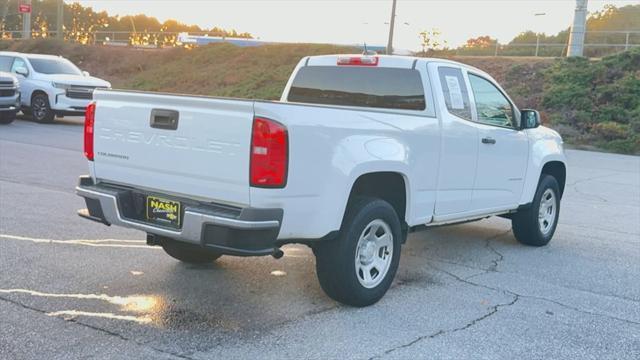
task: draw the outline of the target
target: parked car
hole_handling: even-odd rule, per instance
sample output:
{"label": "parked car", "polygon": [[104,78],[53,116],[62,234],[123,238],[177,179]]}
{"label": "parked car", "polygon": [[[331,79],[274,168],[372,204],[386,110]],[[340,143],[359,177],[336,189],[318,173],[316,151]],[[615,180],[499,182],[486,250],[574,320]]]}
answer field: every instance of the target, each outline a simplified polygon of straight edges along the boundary
{"label": "parked car", "polygon": [[87,105],[92,101],[94,88],[110,88],[111,84],[104,80],[90,76],[87,72],[82,71],[70,61],[60,56],[31,54],[11,52],[0,52],[0,71],[12,72],[19,78],[22,110],[27,115],[31,115],[35,121],[46,123],[54,121],[55,116],[72,115],[83,115]]}
{"label": "parked car", "polygon": [[365,306],[377,302],[389,288],[399,265],[401,247],[410,232],[435,226],[471,221],[497,215],[511,220],[516,240],[526,245],[543,246],[550,241],[556,228],[567,173],[562,140],[558,133],[541,125],[538,111],[519,109],[497,82],[484,72],[460,63],[438,59],[379,56],[307,56],[296,67],[279,102],[186,96],[139,92],[96,90],[94,103],[88,106],[85,123],[84,145],[91,175],[81,177],[76,192],[85,199],[87,208],[79,211],[80,216],[105,224],[117,225],[146,231],[149,245],[161,245],[170,256],[186,262],[210,262],[225,254],[242,256],[283,255],[281,245],[300,242],[313,248],[320,285],[331,298],[350,305]]}
{"label": "parked car", "polygon": [[15,120],[17,111],[20,109],[20,102],[19,83],[17,78],[12,74],[0,71],[0,124],[9,124]]}

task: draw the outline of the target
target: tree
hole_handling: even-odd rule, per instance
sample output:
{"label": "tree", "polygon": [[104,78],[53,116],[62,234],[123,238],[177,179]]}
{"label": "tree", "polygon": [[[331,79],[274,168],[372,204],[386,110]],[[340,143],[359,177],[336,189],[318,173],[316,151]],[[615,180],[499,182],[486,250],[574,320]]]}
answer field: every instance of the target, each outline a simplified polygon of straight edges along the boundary
{"label": "tree", "polygon": [[440,40],[441,32],[435,28],[430,31],[425,30],[419,33],[419,36],[421,40],[422,52],[424,54],[430,51],[441,49],[441,48],[446,46],[448,42]]}
{"label": "tree", "polygon": [[464,46],[466,48],[478,48],[483,49],[496,47],[495,46],[498,40],[494,39],[493,40],[490,36],[486,35],[485,36],[481,36],[467,40]]}

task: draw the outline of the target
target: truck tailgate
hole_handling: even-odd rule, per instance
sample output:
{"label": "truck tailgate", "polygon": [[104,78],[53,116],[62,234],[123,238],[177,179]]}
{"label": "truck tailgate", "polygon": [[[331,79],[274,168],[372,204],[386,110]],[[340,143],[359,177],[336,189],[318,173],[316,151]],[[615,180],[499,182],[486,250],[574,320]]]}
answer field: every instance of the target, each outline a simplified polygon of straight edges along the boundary
{"label": "truck tailgate", "polygon": [[249,101],[133,92],[105,91],[96,91],[94,95],[96,102],[94,145],[94,173],[97,180],[140,188],[152,191],[210,201],[241,205],[249,205],[249,153],[253,116],[253,102]]}

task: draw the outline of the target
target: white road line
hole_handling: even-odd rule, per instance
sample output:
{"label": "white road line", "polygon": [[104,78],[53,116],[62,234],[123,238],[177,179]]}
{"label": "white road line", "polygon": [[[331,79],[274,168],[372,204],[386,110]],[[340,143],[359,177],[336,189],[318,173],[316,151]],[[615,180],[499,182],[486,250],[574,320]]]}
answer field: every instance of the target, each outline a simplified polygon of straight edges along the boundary
{"label": "white road line", "polygon": [[146,245],[146,241],[142,240],[131,240],[109,239],[101,239],[95,240],[81,239],[59,240],[40,238],[35,238],[16,235],[0,234],[0,239],[19,241],[24,241],[43,244],[80,245],[94,247],[107,247],[130,248],[153,249],[160,249],[160,247],[154,247]]}
{"label": "white road line", "polygon": [[52,316],[58,316],[75,317],[80,316],[95,317],[131,321],[139,323],[148,323],[152,321],[151,317],[147,314],[162,303],[161,297],[155,296],[136,295],[126,296],[112,296],[104,294],[73,294],[45,293],[33,290],[23,289],[0,289],[0,294],[24,294],[37,297],[52,298],[60,298],[84,300],[95,300],[104,301],[114,305],[118,305],[123,312],[148,313],[143,316],[121,315],[105,312],[91,312],[76,310],[65,310],[49,312],[45,315]]}
{"label": "white road line", "polygon": [[141,316],[143,317],[124,315],[118,315],[111,313],[104,313],[90,312],[74,310],[61,310],[63,311],[58,311],[46,313],[47,316],[52,316],[56,317],[61,316],[64,318],[74,318],[80,316],[94,317],[135,322],[141,324],[146,324],[152,322],[151,318],[147,316]]}

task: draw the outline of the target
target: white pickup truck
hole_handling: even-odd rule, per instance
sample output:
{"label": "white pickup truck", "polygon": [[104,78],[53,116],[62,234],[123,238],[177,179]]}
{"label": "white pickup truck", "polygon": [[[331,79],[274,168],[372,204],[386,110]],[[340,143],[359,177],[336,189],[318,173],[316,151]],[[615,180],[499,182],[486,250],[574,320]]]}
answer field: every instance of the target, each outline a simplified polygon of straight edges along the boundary
{"label": "white pickup truck", "polygon": [[398,267],[401,247],[409,232],[437,225],[459,223],[497,215],[511,219],[516,240],[528,245],[541,246],[550,242],[556,228],[566,175],[562,138],[554,131],[541,126],[537,111],[519,110],[501,87],[487,73],[460,63],[438,59],[360,55],[309,56],[298,63],[279,101],[260,101],[97,89],[86,114],[84,142],[91,175],[81,177],[76,192],[86,200],[87,208],[79,211],[80,216],[99,222],[146,231],[149,245],[161,245],[169,255],[186,262],[210,262],[223,255],[252,256],[265,255],[282,256],[282,244],[303,243],[314,249],[318,279],[325,292],[335,300],[358,307],[373,304],[387,292]]}

